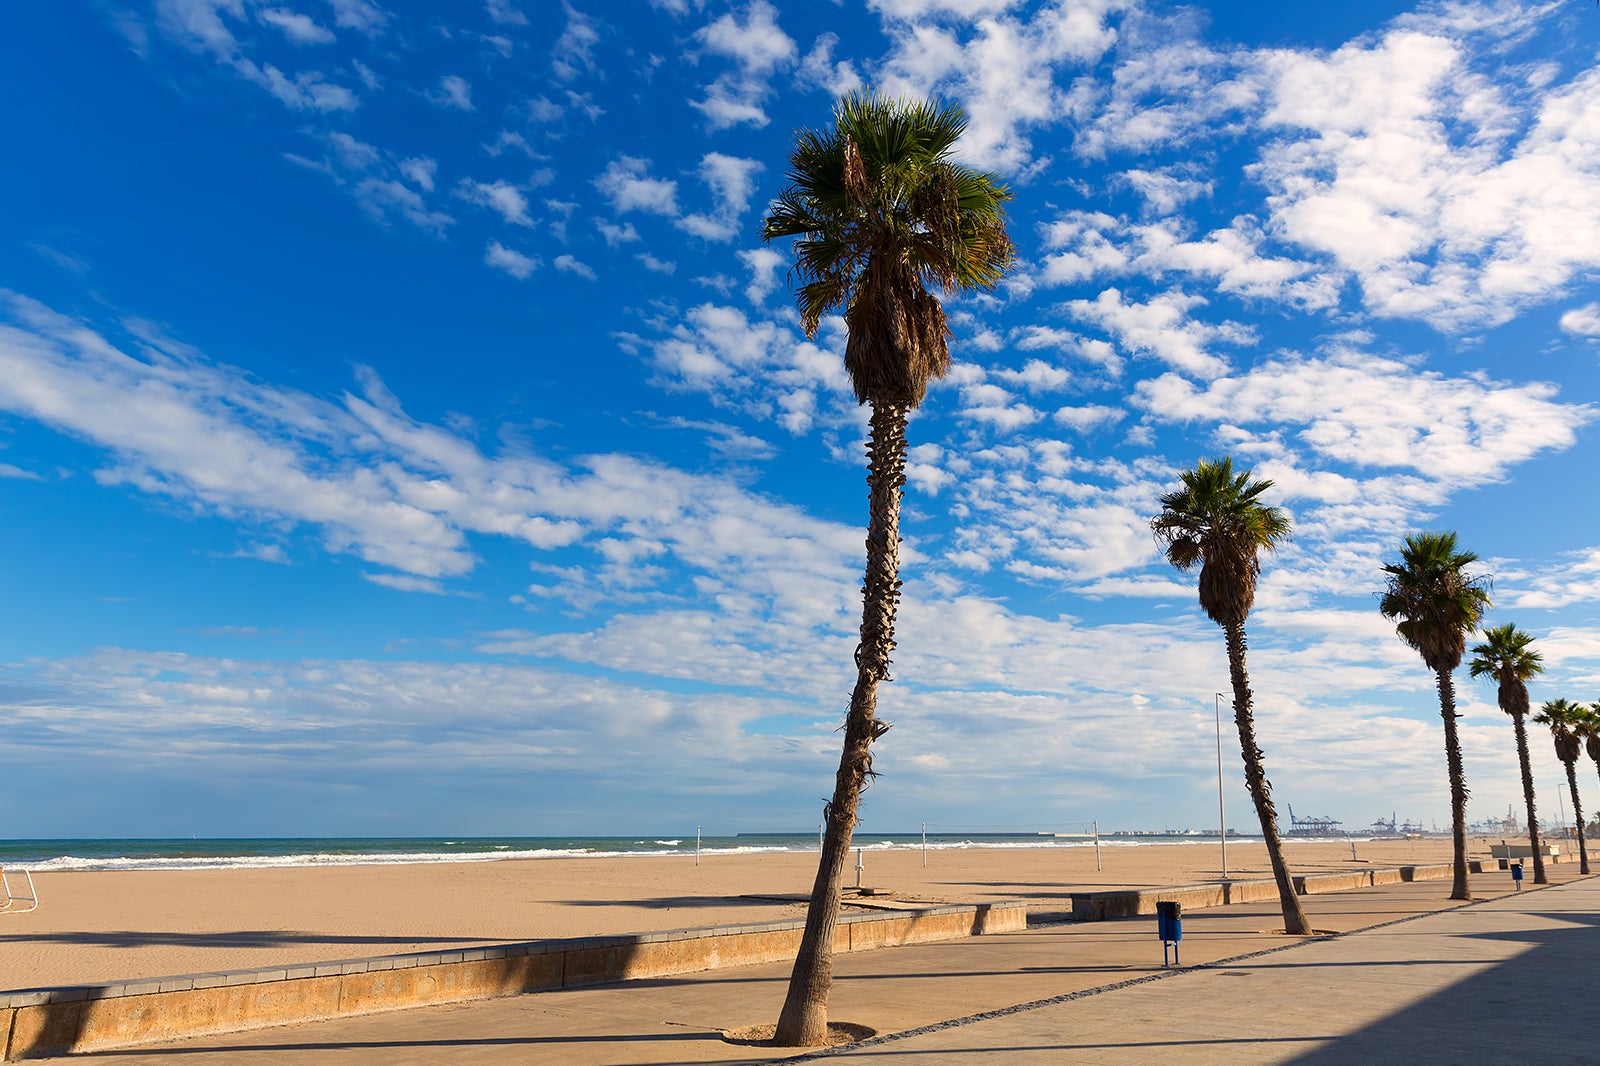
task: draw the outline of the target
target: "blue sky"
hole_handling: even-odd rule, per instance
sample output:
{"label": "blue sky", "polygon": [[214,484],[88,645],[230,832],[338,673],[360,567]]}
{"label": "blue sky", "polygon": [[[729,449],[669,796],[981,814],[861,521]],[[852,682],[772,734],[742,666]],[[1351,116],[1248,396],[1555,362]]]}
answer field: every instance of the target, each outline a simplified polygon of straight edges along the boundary
{"label": "blue sky", "polygon": [[[1259,730],[1280,804],[1362,825],[1387,814],[1445,822],[1449,804],[1431,675],[1375,612],[1381,569],[1408,530],[1454,528],[1494,577],[1494,614],[1535,634],[1550,666],[1532,698],[1600,699],[1600,551],[1593,503],[1600,323],[1600,14],[1584,3],[1181,7],[1120,1],[890,0],[830,7],[683,1],[409,5],[362,0],[110,0],[8,7],[0,174],[0,548],[5,554],[0,797],[15,835],[569,833],[812,826],[832,775],[859,611],[866,425],[842,374],[840,321],[805,339],[786,287],[786,250],[758,238],[795,129],[826,124],[836,94],[863,85],[960,101],[972,117],[962,157],[1010,182],[1017,269],[996,294],[949,300],[955,366],[913,421],[900,644],[866,825],[1209,825],[1214,797],[1212,693],[1227,690],[1221,635],[1158,553],[1147,524],[1180,468],[1225,451],[1274,481],[1296,536],[1266,567],[1249,634]],[[1458,682],[1472,819],[1501,814],[1519,795],[1509,722],[1464,671]],[[1560,765],[1534,737],[1542,806],[1554,815]],[[1224,735],[1234,826],[1250,825],[1233,740]]]}

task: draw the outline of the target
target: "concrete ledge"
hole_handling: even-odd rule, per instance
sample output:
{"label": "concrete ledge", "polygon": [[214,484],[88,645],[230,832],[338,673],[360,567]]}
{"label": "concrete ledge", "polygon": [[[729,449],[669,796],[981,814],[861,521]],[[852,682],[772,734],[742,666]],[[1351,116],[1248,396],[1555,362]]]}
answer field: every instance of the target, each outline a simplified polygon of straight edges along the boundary
{"label": "concrete ledge", "polygon": [[1230,882],[1225,885],[1225,901],[1228,905],[1278,899],[1278,889],[1275,880],[1256,880],[1254,881]]}
{"label": "concrete ledge", "polygon": [[1345,891],[1369,887],[1373,885],[1372,870],[1363,870],[1347,873],[1296,876],[1292,878],[1297,894],[1306,895]]}
{"label": "concrete ledge", "polygon": [[1414,881],[1448,879],[1454,877],[1454,864],[1436,864],[1431,865],[1403,866],[1399,868],[1402,881],[1410,882]]}
{"label": "concrete ledge", "polygon": [[1225,902],[1225,886],[1220,883],[1154,889],[1122,890],[1071,894],[1073,919],[1079,921],[1098,921],[1156,913],[1156,902],[1176,901],[1186,909],[1198,909],[1223,906]]}
{"label": "concrete ledge", "polygon": [[[632,935],[492,945],[459,950],[159,978],[114,984],[0,992],[0,1062],[52,1056],[329,1018],[782,960],[794,957],[805,925],[801,921]],[[836,925],[835,951],[847,952],[1026,929],[1026,905],[1021,902],[939,907],[888,914],[841,914]]]}

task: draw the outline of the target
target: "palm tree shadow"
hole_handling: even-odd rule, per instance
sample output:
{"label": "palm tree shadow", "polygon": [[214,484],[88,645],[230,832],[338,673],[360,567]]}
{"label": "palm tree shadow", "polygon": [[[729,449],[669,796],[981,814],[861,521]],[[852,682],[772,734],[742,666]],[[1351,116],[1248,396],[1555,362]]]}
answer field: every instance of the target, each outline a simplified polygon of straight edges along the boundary
{"label": "palm tree shadow", "polygon": [[1513,1062],[1531,1058],[1543,1063],[1591,1063],[1597,1060],[1592,1035],[1574,1020],[1573,1008],[1600,997],[1600,968],[1593,964],[1600,955],[1600,915],[1530,912],[1530,916],[1560,923],[1550,927],[1464,935],[1463,939],[1508,940],[1532,944],[1529,950],[1400,1009],[1371,1024],[1290,1060],[1303,1066],[1337,1066],[1360,1061]]}

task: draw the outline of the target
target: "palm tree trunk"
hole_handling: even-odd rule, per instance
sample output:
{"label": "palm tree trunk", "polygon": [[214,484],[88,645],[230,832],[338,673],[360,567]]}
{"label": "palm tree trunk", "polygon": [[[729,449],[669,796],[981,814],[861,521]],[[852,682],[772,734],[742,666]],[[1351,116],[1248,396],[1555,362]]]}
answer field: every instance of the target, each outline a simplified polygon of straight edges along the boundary
{"label": "palm tree trunk", "polygon": [[856,653],[858,672],[845,726],[845,738],[833,799],[826,809],[824,841],[805,926],[773,1042],[786,1048],[824,1044],[827,1034],[827,1002],[832,980],[832,952],[845,872],[862,789],[872,773],[871,743],[889,727],[875,717],[878,684],[888,680],[899,591],[898,523],[904,478],[908,404],[873,402],[868,445],[870,510],[860,643]]}
{"label": "palm tree trunk", "polygon": [[1459,743],[1453,684],[1449,670],[1438,670],[1437,683],[1444,727],[1447,761],[1451,792],[1453,850],[1453,886],[1450,898],[1456,900],[1471,900],[1467,877],[1465,811],[1469,791],[1465,785],[1463,764]]}
{"label": "palm tree trunk", "polygon": [[1577,830],[1577,836],[1580,855],[1580,875],[1588,875],[1590,871],[1586,848],[1585,832],[1580,799],[1576,778],[1575,765],[1576,760],[1566,763],[1566,768]]}
{"label": "palm tree trunk", "polygon": [[1291,935],[1308,935],[1313,931],[1302,907],[1283,854],[1271,792],[1271,785],[1264,772],[1263,755],[1256,742],[1253,720],[1252,699],[1246,666],[1246,639],[1242,621],[1225,625],[1226,641],[1234,703],[1235,719],[1239,734],[1247,786],[1257,812],[1279,894],[1286,932]]}
{"label": "palm tree trunk", "polygon": [[[1535,810],[1535,794],[1523,714],[1512,714],[1513,718],[1528,820],[1534,877],[1534,884],[1539,885],[1549,883],[1542,857],[1537,818]],[[1510,864],[1509,854],[1506,861]]]}

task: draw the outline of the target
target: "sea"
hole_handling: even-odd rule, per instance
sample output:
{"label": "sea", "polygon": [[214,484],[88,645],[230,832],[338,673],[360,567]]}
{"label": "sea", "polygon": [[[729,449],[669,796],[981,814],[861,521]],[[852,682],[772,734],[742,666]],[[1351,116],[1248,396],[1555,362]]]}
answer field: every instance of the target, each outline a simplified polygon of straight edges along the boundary
{"label": "sea", "polygon": [[[433,837],[97,839],[0,839],[0,867],[45,871],[211,869],[480,862],[513,859],[549,859],[596,857],[724,855],[818,852],[820,840],[815,832],[740,832],[721,835],[651,835],[579,837]],[[944,832],[874,833],[858,830],[853,845],[867,851],[981,848],[1095,848],[1097,838],[1091,833]],[[1098,844],[1107,848],[1167,844],[1218,844],[1216,833],[1100,834]],[[1230,829],[1229,843],[1259,842],[1259,838],[1234,836]]]}

